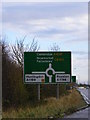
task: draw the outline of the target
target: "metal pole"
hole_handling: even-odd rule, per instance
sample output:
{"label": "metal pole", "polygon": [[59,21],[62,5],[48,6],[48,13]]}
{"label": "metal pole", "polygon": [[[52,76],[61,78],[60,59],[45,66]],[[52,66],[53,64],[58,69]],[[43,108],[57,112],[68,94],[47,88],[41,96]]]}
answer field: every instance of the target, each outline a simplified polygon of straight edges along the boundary
{"label": "metal pole", "polygon": [[59,99],[59,84],[57,84],[57,94],[56,98]]}
{"label": "metal pole", "polygon": [[40,100],[40,84],[38,84],[38,100]]}
{"label": "metal pole", "polygon": [[2,118],[2,46],[0,44],[0,118]]}

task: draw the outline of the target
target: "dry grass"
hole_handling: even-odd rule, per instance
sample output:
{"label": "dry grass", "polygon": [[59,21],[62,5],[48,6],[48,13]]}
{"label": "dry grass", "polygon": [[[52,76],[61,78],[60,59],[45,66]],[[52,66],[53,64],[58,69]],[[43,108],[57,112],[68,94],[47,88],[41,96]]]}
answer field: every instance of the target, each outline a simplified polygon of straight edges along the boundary
{"label": "dry grass", "polygon": [[53,97],[51,98],[46,99],[44,100],[44,104],[42,103],[38,103],[37,106],[33,107],[29,105],[25,106],[24,108],[22,107],[16,109],[12,108],[8,109],[7,111],[3,112],[3,118],[47,118],[53,116],[51,117],[61,118],[65,115],[63,114],[68,114],[73,112],[78,108],[83,107],[85,104],[86,106],[86,104],[82,98],[82,97],[79,93],[79,92],[74,89],[75,90],[70,91],[70,94],[66,96],[66,95],[57,100],[57,99]]}

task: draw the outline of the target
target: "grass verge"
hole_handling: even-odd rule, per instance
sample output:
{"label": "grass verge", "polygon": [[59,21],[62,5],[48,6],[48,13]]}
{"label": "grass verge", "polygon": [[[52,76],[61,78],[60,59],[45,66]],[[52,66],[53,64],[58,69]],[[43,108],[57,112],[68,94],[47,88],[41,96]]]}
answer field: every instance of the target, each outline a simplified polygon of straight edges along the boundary
{"label": "grass verge", "polygon": [[63,118],[65,114],[69,114],[73,112],[77,109],[86,105],[86,104],[79,92],[75,89],[74,88],[71,92],[70,90],[68,95],[63,95],[65,96],[59,97],[61,98],[57,100],[57,99],[53,97],[42,100],[44,101],[37,102],[37,105],[32,106],[28,104],[29,105],[19,107],[17,108],[10,108],[3,112],[3,118],[47,118],[51,117],[56,118]]}

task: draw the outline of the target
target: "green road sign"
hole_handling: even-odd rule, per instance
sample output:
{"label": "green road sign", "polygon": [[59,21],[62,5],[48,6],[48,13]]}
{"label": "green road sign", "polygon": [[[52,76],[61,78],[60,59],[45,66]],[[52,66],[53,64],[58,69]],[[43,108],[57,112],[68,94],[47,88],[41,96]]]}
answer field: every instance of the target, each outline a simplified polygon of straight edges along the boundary
{"label": "green road sign", "polygon": [[24,83],[43,83],[47,84],[51,83],[49,84],[62,83],[67,83],[71,82],[71,52],[24,52]]}
{"label": "green road sign", "polygon": [[71,78],[73,83],[74,81],[76,84],[76,76],[72,76]]}

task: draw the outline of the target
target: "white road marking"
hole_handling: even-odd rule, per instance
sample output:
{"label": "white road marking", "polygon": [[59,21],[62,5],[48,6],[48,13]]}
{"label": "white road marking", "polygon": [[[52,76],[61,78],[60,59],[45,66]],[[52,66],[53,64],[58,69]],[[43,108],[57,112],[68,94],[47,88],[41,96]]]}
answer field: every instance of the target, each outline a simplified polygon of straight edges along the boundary
{"label": "white road marking", "polygon": [[88,104],[90,104],[90,100],[89,99],[86,95],[81,92],[82,95],[87,103]]}

